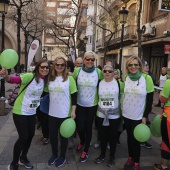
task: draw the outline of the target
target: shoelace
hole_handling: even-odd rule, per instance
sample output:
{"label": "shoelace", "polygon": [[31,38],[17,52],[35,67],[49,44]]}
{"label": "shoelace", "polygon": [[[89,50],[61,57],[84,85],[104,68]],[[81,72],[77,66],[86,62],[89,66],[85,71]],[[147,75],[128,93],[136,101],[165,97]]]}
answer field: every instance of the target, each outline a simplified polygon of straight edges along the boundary
{"label": "shoelace", "polygon": [[85,158],[86,154],[86,152],[83,152],[81,156],[81,158]]}

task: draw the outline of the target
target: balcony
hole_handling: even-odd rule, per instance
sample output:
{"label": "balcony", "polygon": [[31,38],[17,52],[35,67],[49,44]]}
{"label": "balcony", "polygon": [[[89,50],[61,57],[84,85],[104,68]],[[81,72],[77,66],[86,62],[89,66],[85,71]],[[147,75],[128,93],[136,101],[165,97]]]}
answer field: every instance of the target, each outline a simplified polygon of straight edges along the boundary
{"label": "balcony", "polygon": [[[137,26],[136,26],[128,25],[130,26],[126,26],[124,29],[124,37],[123,39],[125,43],[125,41],[128,42],[132,42],[136,40],[137,40],[137,34],[136,29],[137,31]],[[109,45],[113,45],[114,43],[114,45],[120,43],[121,39],[121,30],[122,29],[118,30],[113,34],[112,38],[109,43]],[[107,41],[108,41],[111,35],[109,35],[105,37],[105,45],[104,43],[105,47],[107,45]]]}
{"label": "balcony", "polygon": [[96,49],[103,49],[104,47],[104,43],[102,38],[96,41]]}

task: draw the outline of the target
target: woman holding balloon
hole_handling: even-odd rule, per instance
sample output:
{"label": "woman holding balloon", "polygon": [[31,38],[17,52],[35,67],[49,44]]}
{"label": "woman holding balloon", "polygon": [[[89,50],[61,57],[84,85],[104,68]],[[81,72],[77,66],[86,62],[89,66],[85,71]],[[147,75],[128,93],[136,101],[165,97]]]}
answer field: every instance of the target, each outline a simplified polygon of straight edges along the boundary
{"label": "woman holding balloon", "polygon": [[162,92],[160,92],[160,94],[159,98],[161,102],[161,103],[165,103],[164,110],[163,108],[163,113],[161,123],[161,132],[162,136],[161,153],[161,163],[159,164],[155,164],[154,167],[157,170],[168,170],[168,165],[170,158],[170,127],[169,129],[170,125],[170,80],[166,80],[165,84],[164,84]]}
{"label": "woman holding balloon", "polygon": [[42,60],[37,63],[37,64],[33,72],[34,73],[28,73],[18,76],[9,76],[7,70],[4,66],[0,72],[0,75],[4,77],[5,80],[9,83],[13,83],[20,84],[19,94],[15,101],[13,109],[13,118],[19,137],[14,146],[13,155],[13,159],[11,163],[8,167],[8,170],[18,170],[18,164],[30,169],[33,168],[33,164],[27,159],[27,154],[29,149],[35,132],[36,116],[36,108],[39,106],[41,94],[42,94],[45,84],[47,83],[49,70],[49,64],[46,60]]}
{"label": "woman holding balloon", "polygon": [[141,150],[140,143],[141,142],[137,141],[133,133],[136,126],[140,124],[141,123],[146,124],[146,118],[147,118],[152,106],[152,103],[151,103],[153,95],[152,94],[154,90],[154,87],[152,79],[149,75],[142,73],[142,64],[140,58],[136,57],[137,56],[133,56],[128,59],[126,63],[127,75],[125,78],[124,94],[123,98],[122,109],[122,113],[126,131],[127,132],[127,136],[128,152],[129,156],[127,161],[124,166],[124,169],[127,170],[131,169],[133,166],[133,170],[139,170],[140,154]]}
{"label": "woman holding balloon", "polygon": [[68,144],[68,138],[63,137],[63,136],[60,132],[61,148],[60,150],[61,152],[60,156],[58,153],[58,132],[60,128],[61,132],[62,132],[62,128],[61,130],[60,127],[64,121],[70,117],[74,119],[75,119],[75,112],[77,100],[77,91],[76,84],[72,76],[68,76],[67,65],[65,58],[61,57],[57,57],[54,61],[51,72],[49,78],[49,82],[47,91],[49,91],[49,97],[50,101],[49,110],[49,128],[50,138],[52,150],[52,155],[48,161],[48,165],[52,165],[56,162],[55,167],[59,167],[63,166],[66,161],[65,157]]}

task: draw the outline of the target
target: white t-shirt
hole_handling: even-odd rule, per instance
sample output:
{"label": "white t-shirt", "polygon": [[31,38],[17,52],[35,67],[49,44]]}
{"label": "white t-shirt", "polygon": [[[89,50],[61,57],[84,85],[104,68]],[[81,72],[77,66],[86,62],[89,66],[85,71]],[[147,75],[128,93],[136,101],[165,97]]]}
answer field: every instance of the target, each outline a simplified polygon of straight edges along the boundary
{"label": "white t-shirt", "polygon": [[49,111],[49,115],[55,117],[60,118],[64,118],[69,117],[70,114],[72,110],[71,98],[71,94],[75,93],[77,91],[75,82],[73,78],[74,77],[69,76],[69,78],[65,81],[63,83],[63,79],[61,75],[60,77],[55,77],[57,78],[53,81],[50,81],[48,87],[50,99]]}
{"label": "white t-shirt", "polygon": [[81,69],[78,76],[77,81],[78,92],[77,103],[81,106],[85,107],[89,107],[97,105],[98,100],[97,87],[98,81],[99,79],[98,74],[95,69],[92,73],[88,73],[84,71]]}
{"label": "white t-shirt", "polygon": [[[117,82],[114,78],[111,82],[107,82],[104,80],[102,80],[99,84],[99,100],[98,104],[102,109],[103,110],[105,111],[109,109],[114,109],[118,108],[119,104],[119,87]],[[120,117],[120,115],[118,114],[113,115],[109,114],[108,119],[115,119]],[[105,118],[105,115],[102,113],[98,111],[97,112],[97,116],[103,118]]]}
{"label": "white t-shirt", "polygon": [[122,115],[127,118],[134,120],[140,120],[142,119],[145,106],[146,97],[147,93],[146,82],[145,77],[141,76],[140,79],[136,81],[132,81],[128,76],[126,79],[125,83],[124,92],[123,104],[122,111]]}
{"label": "white t-shirt", "polygon": [[167,79],[167,76],[166,75],[162,76],[164,75],[160,75],[159,83],[159,87],[163,88],[164,84]]}
{"label": "white t-shirt", "polygon": [[[25,91],[21,93],[18,97],[15,102],[15,104],[13,108],[13,113],[23,115],[32,115],[36,114],[36,109],[40,104],[40,97],[43,91],[44,87],[44,80],[40,78],[39,79],[39,83],[36,82],[35,79],[29,84]],[[33,76],[32,73],[27,73],[23,75],[21,75],[21,80],[23,85],[25,82],[25,85],[29,83],[29,80],[30,82]]]}

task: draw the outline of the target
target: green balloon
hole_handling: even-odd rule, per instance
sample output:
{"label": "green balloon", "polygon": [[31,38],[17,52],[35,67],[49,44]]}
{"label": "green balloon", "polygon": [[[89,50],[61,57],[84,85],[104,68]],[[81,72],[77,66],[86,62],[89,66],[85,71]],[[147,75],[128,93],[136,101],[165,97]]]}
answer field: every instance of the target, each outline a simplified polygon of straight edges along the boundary
{"label": "green balloon", "polygon": [[133,133],[136,140],[140,142],[144,142],[148,140],[150,137],[150,133],[151,135],[149,127],[147,125],[143,124],[140,124],[136,126]]}
{"label": "green balloon", "polygon": [[8,50],[4,50],[1,54],[0,59],[0,63],[2,67],[6,67],[8,69],[14,68],[14,67],[18,62],[18,55],[15,51],[11,49],[6,49]]}
{"label": "green balloon", "polygon": [[71,137],[74,133],[76,128],[76,125],[74,119],[70,118],[69,118],[64,121],[62,123],[60,127],[60,133],[63,137],[67,138]]}
{"label": "green balloon", "polygon": [[158,114],[151,123],[150,128],[152,135],[156,137],[161,137],[161,119],[159,114]]}

